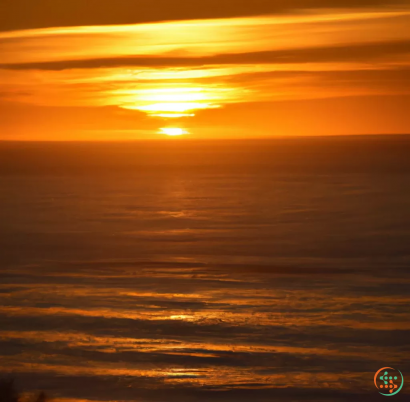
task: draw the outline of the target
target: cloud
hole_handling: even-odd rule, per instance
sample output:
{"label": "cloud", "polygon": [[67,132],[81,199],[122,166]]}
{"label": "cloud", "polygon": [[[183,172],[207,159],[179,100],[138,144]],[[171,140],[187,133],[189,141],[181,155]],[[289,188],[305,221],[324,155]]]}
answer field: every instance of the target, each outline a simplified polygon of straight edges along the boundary
{"label": "cloud", "polygon": [[[278,17],[271,16],[129,25],[63,27],[6,32],[0,33],[2,58],[0,74],[5,84],[2,91],[6,100],[46,106],[116,106],[145,113],[149,116],[170,117],[193,116],[199,111],[208,109],[215,110],[228,104],[348,96],[406,94],[405,75],[398,81],[399,73],[393,72],[409,64],[410,37],[408,29],[410,14],[408,9],[394,9],[379,11],[361,9],[306,12]],[[371,78],[377,74],[384,79],[378,82]]]}
{"label": "cloud", "polygon": [[249,53],[307,48],[335,46],[346,44],[362,44],[380,42],[410,40],[410,35],[407,28],[410,20],[410,13],[408,9],[397,11],[393,10],[380,12],[365,10],[354,12],[341,10],[333,13],[318,11],[314,14],[306,13],[284,17],[275,17],[271,16],[213,20],[198,20],[152,24],[59,28],[54,28],[0,33],[2,58],[0,64],[12,64],[33,63],[69,60],[77,60],[134,56],[145,57],[210,57],[222,54]]}
{"label": "cloud", "polygon": [[1,12],[2,16],[0,30],[10,30],[62,26],[130,24],[157,21],[211,18],[226,18],[242,16],[255,16],[265,14],[276,14],[291,13],[302,9],[333,8],[393,7],[398,5],[409,4],[404,0],[334,0],[330,2],[325,0],[290,0],[286,1],[256,0],[250,2],[246,0],[206,0],[199,2],[188,2],[184,0],[157,0],[154,8],[151,1],[145,0],[139,0],[137,4],[134,0],[90,0],[86,2],[79,0],[57,0],[50,2],[46,0],[39,0],[34,3],[30,0],[5,1],[2,5]]}
{"label": "cloud", "polygon": [[27,70],[55,70],[95,68],[130,67],[194,67],[210,65],[251,64],[276,64],[339,62],[385,62],[391,60],[390,57],[408,55],[410,54],[410,39],[401,41],[383,42],[360,44],[337,45],[308,48],[299,48],[288,50],[279,50],[215,55],[206,57],[181,57],[158,56],[120,57],[96,59],[69,60],[14,64],[4,64],[0,67],[4,69]]}
{"label": "cloud", "polygon": [[[75,133],[72,138],[80,138],[85,135],[89,138],[103,137],[104,133],[96,134],[101,125],[107,129],[116,129],[120,138],[146,138],[147,131],[156,125],[147,118],[186,118],[212,111],[217,115],[218,110],[242,103],[251,106],[243,116],[248,116],[253,105],[270,102],[356,96],[398,96],[408,94],[406,72],[410,63],[409,7],[386,5],[379,8],[366,8],[300,9],[286,14],[213,19],[205,19],[122,25],[65,26],[0,32],[0,78],[3,83],[0,97],[6,102],[48,107],[63,108],[68,114],[70,107],[75,117],[69,122],[65,131]],[[96,115],[93,108],[111,108],[108,116],[115,115],[115,107],[134,112],[139,131],[129,132],[129,124],[116,117],[109,117],[110,124],[102,125],[93,116],[94,128],[83,120],[83,110],[75,112],[74,108],[89,108],[91,116]],[[13,116],[6,116],[3,127],[20,127],[17,134],[8,134],[7,129],[2,136],[24,138],[28,129],[21,122],[15,123],[9,121]],[[50,139],[54,119],[43,123]],[[61,134],[65,139],[68,134],[61,128]],[[42,131],[43,126],[37,125],[35,130]]]}

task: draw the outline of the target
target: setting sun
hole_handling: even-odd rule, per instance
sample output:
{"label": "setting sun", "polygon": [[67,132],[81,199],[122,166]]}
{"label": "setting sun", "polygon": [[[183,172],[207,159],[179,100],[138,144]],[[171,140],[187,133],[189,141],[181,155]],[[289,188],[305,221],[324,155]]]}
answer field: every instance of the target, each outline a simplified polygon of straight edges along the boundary
{"label": "setting sun", "polygon": [[164,134],[170,136],[178,136],[186,134],[188,134],[189,133],[185,130],[181,128],[161,128],[160,130],[160,134]]}

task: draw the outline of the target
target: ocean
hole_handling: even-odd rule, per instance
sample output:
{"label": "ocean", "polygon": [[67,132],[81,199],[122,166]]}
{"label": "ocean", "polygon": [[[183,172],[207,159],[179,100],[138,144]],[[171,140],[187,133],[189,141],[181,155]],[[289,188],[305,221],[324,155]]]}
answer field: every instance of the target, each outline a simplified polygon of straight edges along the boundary
{"label": "ocean", "polygon": [[[386,136],[283,138],[268,140],[209,141],[176,139],[140,142],[64,143],[0,142],[0,377],[13,378],[21,392],[43,390],[57,401],[197,401],[373,401],[380,397],[374,383],[374,375],[382,367],[398,368],[407,380],[410,368],[410,136]],[[405,385],[396,400],[408,398],[410,390]]]}

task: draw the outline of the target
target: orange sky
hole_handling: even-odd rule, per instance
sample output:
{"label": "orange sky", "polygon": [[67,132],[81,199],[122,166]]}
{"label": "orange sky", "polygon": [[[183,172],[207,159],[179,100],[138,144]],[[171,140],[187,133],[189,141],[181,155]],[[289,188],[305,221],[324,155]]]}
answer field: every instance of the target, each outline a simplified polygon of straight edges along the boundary
{"label": "orange sky", "polygon": [[251,138],[281,135],[320,135],[410,133],[408,113],[410,102],[410,7],[396,2],[369,0],[358,1],[340,0],[333,2],[293,0],[284,5],[280,2],[224,0],[203,2],[195,8],[181,0],[170,2],[157,0],[155,10],[145,2],[134,3],[130,0],[89,2],[58,0],[51,5],[44,0],[37,2],[35,8],[26,0],[6,4],[0,26],[0,140],[97,140],[162,138],[168,134],[190,134],[190,138]]}

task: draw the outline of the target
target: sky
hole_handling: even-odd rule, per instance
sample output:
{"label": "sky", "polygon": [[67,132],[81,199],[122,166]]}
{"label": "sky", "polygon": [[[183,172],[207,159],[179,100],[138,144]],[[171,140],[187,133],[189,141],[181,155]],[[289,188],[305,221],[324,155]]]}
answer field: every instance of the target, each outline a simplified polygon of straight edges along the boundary
{"label": "sky", "polygon": [[410,5],[405,1],[369,0],[310,1],[306,0],[277,1],[207,0],[198,2],[159,0],[153,1],[111,0],[65,0],[45,1],[18,0],[2,2],[0,28],[0,140],[125,140],[178,137],[201,138],[253,138],[279,136],[364,134],[401,134],[410,132],[408,113],[410,102]]}

